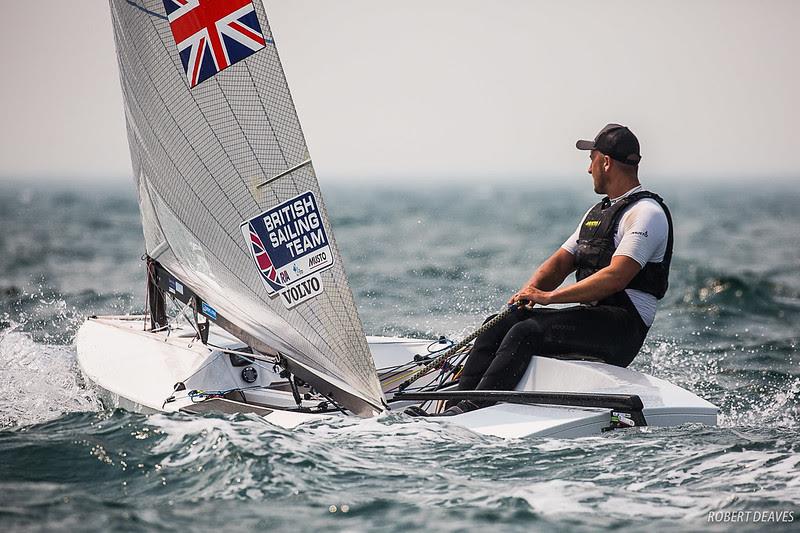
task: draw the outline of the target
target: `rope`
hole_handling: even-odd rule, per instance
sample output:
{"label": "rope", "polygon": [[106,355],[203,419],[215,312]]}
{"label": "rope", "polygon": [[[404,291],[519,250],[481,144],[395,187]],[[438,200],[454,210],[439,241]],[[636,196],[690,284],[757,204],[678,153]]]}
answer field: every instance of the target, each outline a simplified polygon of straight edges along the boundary
{"label": "rope", "polygon": [[[428,353],[424,358],[420,355],[416,355],[414,360],[397,365],[377,369],[381,383],[385,392],[389,392],[393,388],[386,388],[390,385],[404,381],[408,375],[420,366],[423,361],[429,361],[431,357],[451,348],[455,342],[442,336],[439,340],[433,342],[427,347]],[[448,345],[434,350],[433,346],[442,343],[448,343]]]}
{"label": "rope", "polygon": [[518,303],[510,305],[496,315],[490,320],[486,322],[479,328],[446,351],[434,358],[428,363],[409,375],[409,377],[399,386],[399,390],[402,391],[419,378],[431,371],[437,369],[443,365],[446,360],[456,354],[478,336],[489,330],[519,307],[522,304]]}
{"label": "rope", "polygon": [[[408,368],[381,377],[381,383],[385,393],[391,392],[397,389],[402,390],[400,386],[407,387],[408,385],[403,385],[408,378],[419,369],[417,362],[412,362],[402,366],[415,365]],[[445,361],[437,367],[443,369],[441,376],[435,378],[428,384],[422,387],[427,387],[434,383],[437,379],[442,383],[456,370],[463,359],[468,355],[469,344],[457,352],[450,355],[448,359],[456,358],[456,362],[452,364],[451,368],[445,368]],[[417,376],[414,380],[419,379]]]}

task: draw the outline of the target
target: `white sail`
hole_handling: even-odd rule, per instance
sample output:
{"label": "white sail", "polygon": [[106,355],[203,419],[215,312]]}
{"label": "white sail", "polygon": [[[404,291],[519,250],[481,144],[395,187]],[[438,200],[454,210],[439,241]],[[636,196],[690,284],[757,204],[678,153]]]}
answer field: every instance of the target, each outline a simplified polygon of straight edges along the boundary
{"label": "white sail", "polygon": [[381,409],[383,396],[294,107],[262,4],[248,0],[110,0],[134,174],[138,187],[147,253],[207,303],[212,321],[219,317],[256,349],[278,351],[290,361],[293,372],[355,412],[366,415]]}

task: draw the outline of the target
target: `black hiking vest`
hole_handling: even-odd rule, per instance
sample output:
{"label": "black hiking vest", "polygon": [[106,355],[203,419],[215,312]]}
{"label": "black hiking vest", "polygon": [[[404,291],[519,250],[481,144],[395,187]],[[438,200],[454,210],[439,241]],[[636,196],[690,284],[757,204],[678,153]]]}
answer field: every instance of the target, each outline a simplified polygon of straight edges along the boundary
{"label": "black hiking vest", "polygon": [[[638,191],[610,205],[608,197],[593,207],[586,216],[581,226],[575,258],[577,282],[610,265],[615,248],[614,235],[624,209],[640,199],[651,198],[657,201],[665,212],[668,223],[668,239],[663,262],[648,262],[625,288],[639,290],[653,295],[658,299],[662,299],[667,291],[669,271],[673,248],[673,226],[670,212],[660,196],[648,191]],[[610,303],[619,300],[618,296],[624,296],[623,300],[630,301],[622,291],[606,299]]]}

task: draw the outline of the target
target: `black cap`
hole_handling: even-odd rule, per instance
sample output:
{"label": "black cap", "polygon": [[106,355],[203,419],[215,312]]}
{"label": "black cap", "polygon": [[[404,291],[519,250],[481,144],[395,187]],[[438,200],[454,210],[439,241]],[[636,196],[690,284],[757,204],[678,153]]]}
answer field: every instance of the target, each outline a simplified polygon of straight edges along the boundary
{"label": "black cap", "polygon": [[617,124],[608,124],[599,132],[593,141],[583,140],[577,140],[576,147],[581,150],[596,150],[622,163],[635,166],[639,163],[641,159],[639,142],[635,135],[625,126]]}

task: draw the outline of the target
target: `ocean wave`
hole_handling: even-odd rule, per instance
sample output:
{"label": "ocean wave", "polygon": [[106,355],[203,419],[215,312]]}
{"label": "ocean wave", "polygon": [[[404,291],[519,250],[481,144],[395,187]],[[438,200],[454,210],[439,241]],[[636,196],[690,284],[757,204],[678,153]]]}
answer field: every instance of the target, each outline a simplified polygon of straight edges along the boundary
{"label": "ocean wave", "polygon": [[75,333],[88,315],[90,310],[95,314],[127,314],[141,312],[142,304],[130,293],[103,292],[87,289],[64,294],[50,287],[45,283],[38,283],[27,290],[13,285],[0,289],[0,308],[5,310],[0,316],[0,321],[10,327],[13,323],[15,330],[27,332],[36,342],[68,345],[72,343]]}
{"label": "ocean wave", "polygon": [[694,267],[677,283],[680,293],[679,306],[709,312],[715,315],[724,314],[735,316],[766,316],[783,318],[788,314],[793,316],[800,315],[800,291],[797,287],[774,281],[771,277],[751,273],[733,274]]}
{"label": "ocean wave", "polygon": [[[400,525],[449,531],[503,525],[503,529],[524,531],[532,526],[611,527],[628,526],[691,529],[713,511],[755,508],[762,511],[789,508],[800,495],[795,479],[800,455],[794,432],[778,428],[731,429],[694,426],[623,431],[592,438],[564,440],[530,438],[507,441],[476,435],[452,425],[392,415],[366,420],[333,420],[303,425],[293,431],[277,428],[254,416],[139,415],[115,410],[103,413],[74,413],[44,424],[0,432],[0,477],[4,494],[0,502],[15,501],[15,520],[38,515],[43,497],[48,521],[81,514],[88,529],[99,530],[134,520],[143,526],[169,524],[176,514],[193,527],[219,523],[221,515],[236,524],[291,525],[305,529],[328,527],[388,531]],[[21,495],[30,491],[35,483],[37,497],[26,501]]]}
{"label": "ocean wave", "polygon": [[768,428],[800,429],[800,376],[792,357],[795,352],[793,341],[787,341],[788,352],[767,364],[761,348],[751,348],[750,355],[757,364],[750,365],[744,364],[741,347],[719,347],[715,349],[693,349],[682,346],[676,341],[659,339],[647,343],[632,365],[636,369],[666,380],[688,389],[720,407],[719,424],[724,427],[735,428]]}

